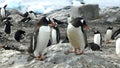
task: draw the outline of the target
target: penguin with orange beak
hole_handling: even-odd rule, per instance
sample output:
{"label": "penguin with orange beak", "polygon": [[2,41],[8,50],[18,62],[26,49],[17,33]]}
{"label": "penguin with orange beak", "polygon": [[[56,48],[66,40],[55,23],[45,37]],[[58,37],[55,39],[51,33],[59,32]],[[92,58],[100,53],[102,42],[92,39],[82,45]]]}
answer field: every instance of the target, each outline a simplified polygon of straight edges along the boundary
{"label": "penguin with orange beak", "polygon": [[31,37],[31,41],[30,46],[28,50],[29,53],[32,54],[32,55],[40,60],[44,60],[45,59],[45,55],[44,57],[43,54],[42,55],[44,49],[46,48],[49,42],[51,31],[51,26],[52,28],[55,24],[53,22],[49,22],[48,18],[46,17],[42,17],[38,23],[36,24],[35,29]]}
{"label": "penguin with orange beak", "polygon": [[79,55],[83,54],[84,50],[87,46],[87,37],[85,32],[84,29],[87,29],[85,30],[89,29],[88,25],[87,25],[85,20],[84,19],[80,17],[77,17],[73,19],[69,22],[68,21],[67,34],[68,38],[73,48],[73,49],[68,51],[68,53],[76,53],[74,54]]}

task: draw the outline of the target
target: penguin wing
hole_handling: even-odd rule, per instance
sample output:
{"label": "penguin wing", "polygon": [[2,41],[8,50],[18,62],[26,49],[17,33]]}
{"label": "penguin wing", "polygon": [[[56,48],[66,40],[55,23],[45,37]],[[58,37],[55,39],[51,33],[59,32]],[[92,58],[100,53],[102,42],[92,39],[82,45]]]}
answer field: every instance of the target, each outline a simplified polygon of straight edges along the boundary
{"label": "penguin wing", "polygon": [[83,34],[84,33],[85,44],[85,48],[89,47],[88,46],[87,36],[84,30]]}
{"label": "penguin wing", "polygon": [[102,47],[102,36],[100,32],[100,38],[101,36],[100,40],[100,44]]}
{"label": "penguin wing", "polygon": [[118,30],[116,31],[115,31],[111,37],[112,40],[113,38],[113,41],[118,34],[119,34]]}
{"label": "penguin wing", "polygon": [[30,43],[30,47],[28,48],[28,52],[31,53],[33,53],[36,47],[37,42],[37,38],[39,30],[40,29],[36,30],[36,31],[32,33]]}
{"label": "penguin wing", "polygon": [[61,42],[60,41],[60,31],[58,27],[56,33],[57,31],[57,43]]}

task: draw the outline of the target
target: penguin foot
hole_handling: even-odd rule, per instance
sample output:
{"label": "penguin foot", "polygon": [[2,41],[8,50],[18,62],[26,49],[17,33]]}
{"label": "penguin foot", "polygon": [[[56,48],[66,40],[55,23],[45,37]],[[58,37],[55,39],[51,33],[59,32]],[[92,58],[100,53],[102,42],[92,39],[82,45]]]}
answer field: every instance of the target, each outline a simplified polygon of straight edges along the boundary
{"label": "penguin foot", "polygon": [[66,52],[64,53],[67,55],[70,53],[74,53],[75,52],[74,48],[73,50],[69,50]]}
{"label": "penguin foot", "polygon": [[74,48],[73,50],[68,50],[69,53],[74,53],[75,52]]}
{"label": "penguin foot", "polygon": [[45,59],[45,56],[41,55],[37,57],[38,60],[42,60],[41,61]]}
{"label": "penguin foot", "polygon": [[83,51],[79,51],[75,52],[77,54],[75,55],[79,55],[83,54]]}

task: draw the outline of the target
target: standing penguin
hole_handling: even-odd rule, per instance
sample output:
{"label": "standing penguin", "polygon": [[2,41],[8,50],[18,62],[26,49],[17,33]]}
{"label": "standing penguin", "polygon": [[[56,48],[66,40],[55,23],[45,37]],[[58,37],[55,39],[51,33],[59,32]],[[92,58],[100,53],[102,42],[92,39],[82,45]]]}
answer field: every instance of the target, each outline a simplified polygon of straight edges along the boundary
{"label": "standing penguin", "polygon": [[12,19],[10,18],[6,18],[6,21],[4,22],[5,24],[5,35],[8,34],[8,36],[11,32],[11,26],[13,26],[13,24],[11,24],[10,20]]}
{"label": "standing penguin", "polygon": [[116,54],[120,56],[120,39],[119,37],[116,41]]}
{"label": "standing penguin", "polygon": [[94,33],[94,43],[100,46],[101,48],[102,46],[102,37],[101,33],[97,30],[95,30]]}
{"label": "standing penguin", "polygon": [[106,44],[110,42],[112,34],[112,31],[113,27],[111,26],[110,25],[107,29],[105,36],[105,42]]}
{"label": "standing penguin", "polygon": [[75,55],[79,55],[83,54],[84,49],[86,46],[87,39],[86,41],[87,38],[83,28],[88,29],[88,27],[85,20],[84,19],[80,17],[78,17],[74,18],[71,22],[68,23],[67,31],[67,35],[70,42],[73,48],[73,50],[69,50],[68,53],[74,52],[77,54]]}
{"label": "standing penguin", "polygon": [[53,20],[52,18],[51,23],[52,21],[56,24],[53,28],[52,26],[51,35],[51,44],[56,44],[60,42],[60,31],[57,23],[54,18]]}
{"label": "standing penguin", "polygon": [[37,17],[33,11],[29,11],[29,17],[32,19],[36,19]]}
{"label": "standing penguin", "polygon": [[119,29],[115,31],[112,35],[111,39],[114,40],[120,37],[120,27]]}
{"label": "standing penguin", "polygon": [[1,8],[1,14],[2,18],[5,18],[6,16],[6,9],[7,5],[8,4],[4,5],[5,6]]}
{"label": "standing penguin", "polygon": [[31,37],[31,41],[30,46],[28,52],[33,54],[34,56],[35,57],[39,59],[39,60],[43,60],[45,58],[42,54],[43,51],[47,46],[49,42],[51,29],[50,27],[56,25],[52,22],[49,22],[47,18],[46,17],[42,17],[40,21],[36,24],[35,29],[32,36]]}

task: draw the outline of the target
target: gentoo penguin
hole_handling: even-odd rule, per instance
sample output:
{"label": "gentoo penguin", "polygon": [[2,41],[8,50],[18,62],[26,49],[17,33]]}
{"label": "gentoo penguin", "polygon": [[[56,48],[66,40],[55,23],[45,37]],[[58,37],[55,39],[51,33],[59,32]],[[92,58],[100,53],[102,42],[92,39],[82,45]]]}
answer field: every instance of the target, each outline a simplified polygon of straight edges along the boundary
{"label": "gentoo penguin", "polygon": [[111,26],[110,25],[107,29],[105,36],[105,42],[106,44],[110,42],[112,34],[112,31],[113,27]]}
{"label": "gentoo penguin", "polygon": [[56,44],[60,42],[60,31],[58,25],[59,24],[57,20],[56,22],[56,19],[52,18],[54,19],[50,20],[52,23],[52,21],[56,24],[54,25],[56,26],[52,27],[51,34],[51,44]]}
{"label": "gentoo penguin", "polygon": [[32,19],[29,17],[23,17],[25,18],[21,19],[20,23],[23,22],[27,23],[28,22]]}
{"label": "gentoo penguin", "polygon": [[120,37],[120,27],[119,29],[115,31],[112,35],[111,39],[114,40]]}
{"label": "gentoo penguin", "polygon": [[7,5],[8,4],[4,5],[5,6],[1,8],[1,14],[2,18],[6,17],[6,9]]}
{"label": "gentoo penguin", "polygon": [[29,11],[29,17],[32,19],[36,19],[37,17],[33,11]]}
{"label": "gentoo penguin", "polygon": [[69,50],[68,53],[74,52],[77,54],[75,55],[79,55],[83,54],[84,49],[86,46],[87,39],[86,41],[87,38],[83,28],[88,29],[89,29],[89,28],[86,23],[86,22],[83,18],[79,17],[74,18],[71,22],[68,23],[67,31],[67,35],[70,42],[73,48],[73,50]]}
{"label": "gentoo penguin", "polygon": [[23,22],[28,22],[32,19],[29,17],[29,13],[27,12],[23,13],[25,14],[18,14],[24,18],[22,19],[21,19],[20,23]]}
{"label": "gentoo penguin", "polygon": [[23,38],[24,40],[25,34],[26,32],[22,30],[17,30],[15,33],[14,37],[16,41],[20,42]]}
{"label": "gentoo penguin", "polygon": [[20,13],[19,15],[23,17],[28,17],[30,15],[28,14],[30,13],[26,12],[23,14]]}
{"label": "gentoo penguin", "polygon": [[103,51],[101,50],[99,45],[93,42],[91,43],[90,44],[89,42],[88,47],[90,47],[92,51]]}
{"label": "gentoo penguin", "polygon": [[8,34],[8,36],[11,32],[11,26],[13,26],[13,23],[12,25],[10,21],[11,19],[12,18],[7,18],[5,22],[4,21],[5,25],[5,35]]}
{"label": "gentoo penguin", "polygon": [[29,53],[32,54],[34,54],[32,55],[40,60],[46,59],[45,58],[42,53],[43,51],[47,46],[49,42],[51,29],[52,26],[56,26],[55,25],[53,22],[49,22],[47,17],[42,17],[38,23],[36,24],[35,29],[32,36],[31,37],[31,41],[30,46],[28,50]]}
{"label": "gentoo penguin", "polygon": [[101,48],[102,46],[102,37],[101,33],[97,30],[95,30],[94,33],[94,43],[100,46]]}
{"label": "gentoo penguin", "polygon": [[120,56],[120,39],[119,37],[116,41],[116,54]]}

